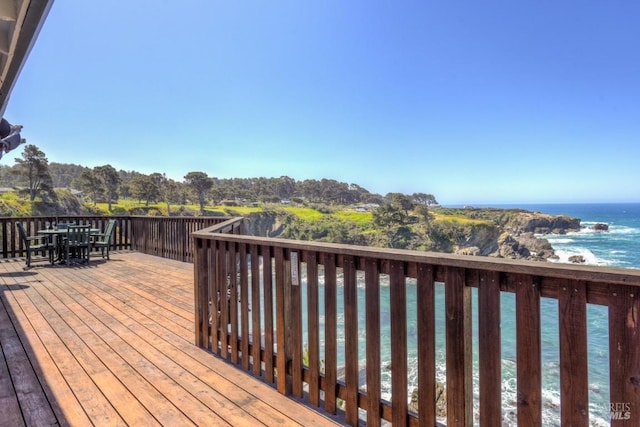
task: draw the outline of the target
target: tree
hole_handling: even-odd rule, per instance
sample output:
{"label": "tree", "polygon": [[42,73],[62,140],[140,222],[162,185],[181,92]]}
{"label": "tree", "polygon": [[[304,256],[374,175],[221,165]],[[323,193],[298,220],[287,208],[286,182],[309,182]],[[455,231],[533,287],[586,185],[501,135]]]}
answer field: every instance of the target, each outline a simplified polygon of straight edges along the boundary
{"label": "tree", "polygon": [[180,202],[180,195],[179,188],[178,184],[174,181],[167,178],[165,174],[154,173],[150,175],[150,179],[154,182],[156,187],[157,187],[159,198],[166,203],[167,207],[167,215],[170,216],[170,204],[173,202]]}
{"label": "tree", "polygon": [[160,190],[156,181],[150,175],[138,175],[130,181],[130,188],[132,196],[140,200],[144,200],[147,207],[151,201],[157,201],[160,197]]}
{"label": "tree", "polygon": [[394,204],[386,204],[374,210],[372,214],[373,222],[376,226],[384,228],[402,225],[406,224],[406,216],[405,212],[401,208],[401,207]]}
{"label": "tree", "polygon": [[400,208],[408,215],[408,211],[412,209],[414,205],[410,197],[402,193],[388,193],[386,197],[391,200],[391,203]]}
{"label": "tree", "polygon": [[413,193],[412,196],[413,201],[416,203],[428,206],[431,206],[438,205],[438,203],[434,195],[425,193]]}
{"label": "tree", "polygon": [[164,198],[167,205],[167,215],[170,216],[170,204],[173,203],[184,204],[183,197],[182,185],[175,181],[171,179],[167,179],[164,184],[162,192]]}
{"label": "tree", "polygon": [[427,232],[429,232],[431,228],[431,221],[434,219],[434,215],[430,211],[426,204],[419,204],[414,210],[415,214],[420,218],[425,225]]}
{"label": "tree", "polygon": [[103,193],[103,188],[102,184],[100,180],[95,174],[93,170],[85,169],[77,179],[73,181],[73,185],[75,186],[90,196],[94,203],[94,207],[96,205],[98,200]]}
{"label": "tree", "polygon": [[295,189],[295,180],[287,176],[282,176],[276,180],[276,189],[275,187],[276,195],[282,200],[289,200],[293,196]]}
{"label": "tree", "polygon": [[45,196],[50,195],[54,196],[52,179],[48,167],[48,161],[44,152],[40,150],[36,145],[26,145],[22,154],[22,159],[16,159],[16,166],[15,173],[23,178],[27,181],[29,197],[31,201],[35,200],[37,195]]}
{"label": "tree", "polygon": [[197,197],[200,207],[200,211],[202,215],[204,212],[204,208],[206,197],[207,192],[211,189],[213,185],[213,181],[206,173],[202,172],[189,172],[184,178],[186,184],[193,190]]}
{"label": "tree", "polygon": [[101,183],[104,189],[107,199],[109,212],[112,210],[112,202],[117,201],[118,195],[117,191],[120,184],[120,178],[116,169],[109,165],[102,166],[94,167],[94,175]]}

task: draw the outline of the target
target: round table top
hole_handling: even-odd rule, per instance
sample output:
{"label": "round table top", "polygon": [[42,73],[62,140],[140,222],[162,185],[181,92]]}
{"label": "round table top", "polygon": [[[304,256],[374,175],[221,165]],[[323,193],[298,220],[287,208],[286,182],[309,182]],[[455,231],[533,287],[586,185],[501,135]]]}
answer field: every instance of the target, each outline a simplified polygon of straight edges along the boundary
{"label": "round table top", "polygon": [[[55,228],[57,229],[46,229],[38,230],[37,233],[40,234],[65,234],[69,231],[68,228],[63,228],[59,229]],[[91,228],[89,233],[94,234],[99,233],[102,231],[99,229],[95,228]]]}

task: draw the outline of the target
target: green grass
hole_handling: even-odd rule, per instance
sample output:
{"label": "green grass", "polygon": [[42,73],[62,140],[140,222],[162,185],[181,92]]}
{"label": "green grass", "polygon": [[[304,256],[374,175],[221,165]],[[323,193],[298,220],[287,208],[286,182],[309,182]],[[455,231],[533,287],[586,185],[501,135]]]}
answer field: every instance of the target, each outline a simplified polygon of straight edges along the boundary
{"label": "green grass", "polygon": [[217,206],[216,209],[220,209],[229,215],[238,216],[243,216],[258,212],[262,212],[263,209],[260,207],[235,206],[234,206]]}
{"label": "green grass", "polygon": [[492,221],[485,219],[476,219],[470,218],[460,214],[450,214],[434,213],[435,219],[436,221],[449,222],[454,222],[458,223],[462,225],[492,225],[493,223]]}
{"label": "green grass", "polygon": [[0,195],[0,213],[4,216],[30,216],[32,211],[32,205],[30,201],[24,198],[19,196],[14,192],[7,192],[7,193]]}
{"label": "green grass", "polygon": [[283,208],[285,211],[297,216],[303,220],[308,221],[316,221],[321,219],[325,214],[322,213],[312,208],[302,207],[295,207],[289,206]]}
{"label": "green grass", "polygon": [[360,226],[367,225],[371,223],[373,219],[373,216],[371,212],[358,212],[351,210],[341,210],[334,213],[333,215],[339,219],[353,222]]}

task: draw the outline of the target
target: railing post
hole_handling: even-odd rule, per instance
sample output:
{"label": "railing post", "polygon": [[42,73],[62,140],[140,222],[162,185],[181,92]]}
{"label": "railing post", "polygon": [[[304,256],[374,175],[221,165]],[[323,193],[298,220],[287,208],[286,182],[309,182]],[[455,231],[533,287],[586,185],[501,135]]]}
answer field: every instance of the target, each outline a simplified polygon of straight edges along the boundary
{"label": "railing post", "polygon": [[542,411],[541,400],[541,334],[540,309],[540,285],[534,282],[532,276],[524,275],[517,275],[516,301],[517,373],[517,415],[518,425],[535,426],[542,426],[541,415]]}
{"label": "railing post", "polygon": [[434,265],[418,264],[417,269],[417,297],[418,345],[418,408],[421,425],[436,426],[436,363],[435,298]]}
{"label": "railing post", "polygon": [[587,318],[586,309],[587,305],[586,286],[584,282],[572,280],[570,281],[561,281],[558,286],[559,325],[560,331],[559,341],[560,357],[560,377],[561,421],[562,425],[589,425],[588,382],[587,324]]}
{"label": "railing post", "polygon": [[258,376],[262,373],[261,362],[261,329],[260,321],[261,317],[260,296],[260,269],[258,251],[258,246],[253,243],[250,247],[251,273],[251,305],[252,327],[252,349],[253,371],[254,375]]}
{"label": "railing post", "polygon": [[335,255],[330,253],[323,253],[325,292],[325,396],[325,410],[331,414],[335,414],[337,409],[336,405],[337,359],[337,297],[336,266]]}
{"label": "railing post", "polygon": [[208,292],[208,283],[210,275],[209,258],[209,252],[210,240],[207,240],[194,238],[194,245],[197,249],[194,265],[194,276],[195,320],[196,324],[195,333],[195,344],[201,348],[205,348],[209,347],[209,334],[210,326],[209,317],[217,315],[215,307],[210,306],[210,300]]}
{"label": "railing post", "polygon": [[345,411],[346,423],[353,426],[358,426],[358,401],[359,377],[358,324],[358,301],[356,275],[356,271],[353,256],[343,256],[343,275],[344,279],[343,288],[344,312],[345,356],[345,377],[346,395],[344,399],[346,408]]}
{"label": "railing post", "polygon": [[447,400],[447,425],[461,425],[468,426],[473,425],[473,409],[471,325],[471,289],[465,283],[465,272],[463,268],[447,267],[445,273],[446,339]]}
{"label": "railing post", "polygon": [[406,312],[406,286],[404,266],[402,262],[398,261],[392,261],[390,265],[390,305],[391,350],[392,388],[392,405],[393,407],[392,422],[394,426],[403,426],[407,425],[407,414],[408,410],[407,389],[408,385],[407,374],[407,335]]}
{"label": "railing post", "polygon": [[501,353],[500,300],[501,294],[499,281],[500,277],[498,272],[484,271],[479,274],[478,305],[478,330],[482,332],[479,335],[479,355],[480,425],[502,425],[501,368]]}
{"label": "railing post", "polygon": [[366,325],[366,344],[367,376],[366,380],[367,390],[367,425],[373,427],[381,426],[380,417],[381,382],[380,367],[381,363],[380,346],[380,302],[379,263],[374,259],[369,258],[365,259]]}
{"label": "railing post", "polygon": [[308,341],[309,387],[309,400],[312,405],[319,406],[320,402],[320,354],[319,316],[318,265],[318,261],[316,252],[306,252],[307,278],[307,283]]}
{"label": "railing post", "polygon": [[612,426],[640,426],[640,289],[636,287],[617,285],[611,285],[609,289],[609,339],[610,361],[610,410]]}
{"label": "railing post", "polygon": [[290,308],[290,280],[288,284],[283,248],[275,248],[275,258],[276,284],[275,288],[276,292],[276,332],[277,354],[276,362],[277,374],[277,390],[282,394],[287,395],[291,393],[291,380],[287,373],[287,359],[289,350],[287,349],[288,335],[287,323],[290,317],[290,313],[288,309]]}
{"label": "railing post", "polygon": [[285,308],[289,316],[286,320],[287,334],[287,342],[286,346],[287,354],[287,361],[290,361],[291,369],[292,394],[297,397],[303,398],[303,385],[302,362],[303,353],[302,342],[302,310],[301,306],[302,300],[301,296],[300,269],[301,266],[299,258],[300,253],[297,251],[287,251],[288,255],[285,265],[285,285],[287,289],[285,293]]}
{"label": "railing post", "polygon": [[273,278],[272,272],[273,266],[271,251],[270,247],[266,245],[262,245],[260,251],[262,256],[263,284],[264,293],[263,296],[264,318],[264,350],[265,380],[269,383],[274,383],[274,363],[273,359],[274,347],[274,338],[273,299],[274,295]]}

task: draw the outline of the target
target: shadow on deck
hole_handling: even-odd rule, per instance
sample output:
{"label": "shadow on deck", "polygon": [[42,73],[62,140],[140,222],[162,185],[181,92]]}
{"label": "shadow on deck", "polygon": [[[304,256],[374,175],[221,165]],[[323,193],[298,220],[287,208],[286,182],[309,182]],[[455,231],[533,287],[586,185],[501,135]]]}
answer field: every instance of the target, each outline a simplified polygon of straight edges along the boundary
{"label": "shadow on deck", "polygon": [[288,397],[279,394],[275,389],[194,345],[193,265],[132,252],[112,254],[111,261],[92,260],[90,266],[68,267],[36,264],[26,271],[22,260],[0,261],[0,412],[6,425],[171,425],[335,425],[341,421],[331,419]]}

